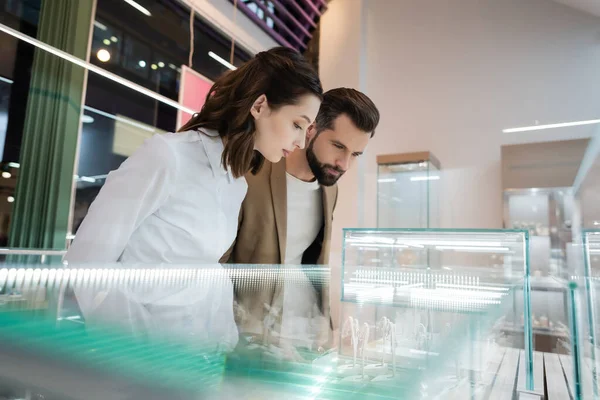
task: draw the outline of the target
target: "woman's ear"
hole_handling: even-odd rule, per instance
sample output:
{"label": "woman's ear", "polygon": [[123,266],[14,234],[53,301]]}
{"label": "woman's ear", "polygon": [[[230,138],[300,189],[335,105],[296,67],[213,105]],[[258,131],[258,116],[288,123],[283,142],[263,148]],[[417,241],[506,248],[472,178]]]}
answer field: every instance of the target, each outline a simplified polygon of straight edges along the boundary
{"label": "woman's ear", "polygon": [[268,104],[267,100],[266,95],[262,94],[255,100],[252,106],[250,111],[255,120],[259,119],[261,116],[265,115],[266,112],[268,112]]}

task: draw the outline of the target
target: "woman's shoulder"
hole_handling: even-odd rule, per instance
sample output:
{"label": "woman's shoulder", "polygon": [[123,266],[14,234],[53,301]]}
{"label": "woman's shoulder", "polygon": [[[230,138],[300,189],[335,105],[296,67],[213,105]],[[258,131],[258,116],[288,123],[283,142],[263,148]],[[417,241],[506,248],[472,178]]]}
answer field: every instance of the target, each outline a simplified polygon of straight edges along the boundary
{"label": "woman's shoulder", "polygon": [[218,131],[208,129],[200,128],[202,129],[170,133],[165,133],[160,135],[164,139],[168,141],[173,143],[182,142],[194,142],[201,141],[203,137],[216,138],[220,137]]}

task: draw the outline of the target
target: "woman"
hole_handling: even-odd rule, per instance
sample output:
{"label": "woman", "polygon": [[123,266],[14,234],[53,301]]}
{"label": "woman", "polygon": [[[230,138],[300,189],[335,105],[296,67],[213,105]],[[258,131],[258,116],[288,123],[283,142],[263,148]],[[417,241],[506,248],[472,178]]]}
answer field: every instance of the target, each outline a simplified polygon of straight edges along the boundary
{"label": "woman", "polygon": [[236,237],[239,211],[247,189],[244,175],[250,171],[257,173],[264,159],[275,163],[296,149],[304,147],[306,130],[316,117],[322,98],[322,89],[317,73],[300,54],[288,48],[276,48],[261,53],[238,69],[227,73],[215,81],[202,109],[177,133],[157,135],[148,140],[117,170],[110,173],[104,186],[90,208],[65,258],[68,263],[110,262],[137,263],[216,263]]}

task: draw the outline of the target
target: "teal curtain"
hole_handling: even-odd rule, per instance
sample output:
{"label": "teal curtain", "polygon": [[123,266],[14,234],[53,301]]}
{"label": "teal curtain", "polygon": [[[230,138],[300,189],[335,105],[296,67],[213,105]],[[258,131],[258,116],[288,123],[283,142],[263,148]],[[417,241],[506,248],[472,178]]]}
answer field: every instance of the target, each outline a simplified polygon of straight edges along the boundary
{"label": "teal curtain", "polygon": [[[66,244],[75,159],[86,73],[84,69],[45,51],[36,48],[34,60],[20,155],[20,166],[10,227],[9,246],[21,248],[64,249]],[[82,59],[86,59],[95,0],[42,0],[37,39]]]}

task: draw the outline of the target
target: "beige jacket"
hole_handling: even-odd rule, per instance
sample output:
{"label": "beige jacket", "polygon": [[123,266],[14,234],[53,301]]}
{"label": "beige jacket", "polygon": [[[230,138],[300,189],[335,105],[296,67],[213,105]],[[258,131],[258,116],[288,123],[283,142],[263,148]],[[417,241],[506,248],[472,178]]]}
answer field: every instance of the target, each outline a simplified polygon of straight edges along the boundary
{"label": "beige jacket", "polygon": [[[287,219],[287,192],[285,159],[276,164],[266,162],[257,175],[248,174],[246,178],[248,183],[248,191],[240,212],[237,238],[231,247],[220,260],[224,263],[249,264],[281,264],[285,258]],[[249,285],[239,279],[234,279],[237,304],[242,311],[237,310],[239,326],[243,332],[264,335],[265,318],[271,313],[268,319],[281,314],[283,282],[286,278],[280,272],[265,274],[253,284]],[[328,263],[329,257],[333,212],[337,201],[338,189],[336,185],[322,188],[324,223],[315,241],[304,253],[302,263],[324,265]],[[317,305],[329,324],[329,276],[322,273],[307,274],[317,294]]]}

